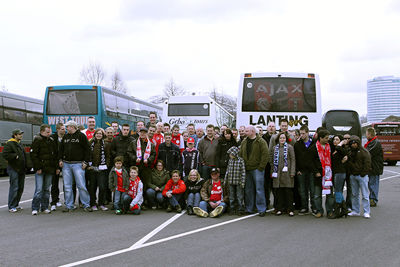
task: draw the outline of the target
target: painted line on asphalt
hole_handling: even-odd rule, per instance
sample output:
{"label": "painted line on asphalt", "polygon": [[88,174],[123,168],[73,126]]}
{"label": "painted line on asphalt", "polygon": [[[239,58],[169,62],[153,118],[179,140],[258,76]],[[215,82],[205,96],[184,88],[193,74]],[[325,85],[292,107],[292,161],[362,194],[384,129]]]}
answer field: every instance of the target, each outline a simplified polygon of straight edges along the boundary
{"label": "painted line on asphalt", "polygon": [[[0,182],[9,182],[9,178],[4,179],[0,180]],[[30,179],[35,177],[36,176],[28,175],[30,176],[26,176],[25,179]]]}
{"label": "painted line on asphalt", "polygon": [[[21,203],[19,204],[24,203],[30,202],[34,199],[29,199],[27,200],[22,201],[18,202]],[[0,209],[5,208],[7,207],[8,209],[8,205],[9,204],[0,206]],[[64,193],[65,192],[60,192],[60,195]]]}
{"label": "painted line on asphalt", "polygon": [[391,176],[384,178],[380,179],[380,181],[382,181],[394,178],[399,177],[400,177],[400,173],[396,174],[398,175]]}
{"label": "painted line on asphalt", "polygon": [[[171,240],[175,239],[189,235],[207,230],[228,224],[247,219],[258,215],[258,213],[253,214],[239,218],[223,222],[209,226],[190,231],[175,235],[165,238],[153,241],[148,243],[144,243],[139,245],[140,240],[129,248],[123,249],[105,254],[94,257],[79,261],[60,266],[61,267],[68,267],[77,266],[83,264],[85,264],[102,259],[113,256],[132,251],[145,247],[151,246]],[[138,244],[137,246],[134,245]]]}
{"label": "painted line on asphalt", "polygon": [[393,171],[389,170],[383,170],[386,172],[394,173],[395,174],[399,174],[400,176],[400,173],[398,172]]}

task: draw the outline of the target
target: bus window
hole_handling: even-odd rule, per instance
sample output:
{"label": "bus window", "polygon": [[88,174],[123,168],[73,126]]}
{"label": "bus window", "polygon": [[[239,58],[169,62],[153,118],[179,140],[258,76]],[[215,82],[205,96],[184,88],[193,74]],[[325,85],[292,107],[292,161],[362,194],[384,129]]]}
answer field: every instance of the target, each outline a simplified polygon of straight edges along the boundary
{"label": "bus window", "polygon": [[43,123],[43,118],[42,114],[38,114],[29,112],[26,113],[27,117],[27,122],[33,124],[37,124],[39,125]]}
{"label": "bus window", "polygon": [[116,96],[108,93],[104,92],[104,96],[105,108],[107,111],[112,111],[116,112],[117,110],[117,105]]}
{"label": "bus window", "polygon": [[117,97],[117,108],[119,113],[129,114],[129,100],[127,99],[125,99],[121,97]]}
{"label": "bus window", "polygon": [[3,103],[4,107],[9,107],[15,109],[25,110],[25,105],[24,101],[19,100],[11,98],[5,97],[3,97]]}
{"label": "bus window", "polygon": [[210,114],[210,107],[209,103],[192,103],[188,104],[169,104],[168,107],[168,116],[209,116]]}
{"label": "bus window", "polygon": [[47,115],[61,115],[65,114],[72,115],[78,115],[82,114],[93,115],[97,114],[97,90],[53,90],[48,93]]}
{"label": "bus window", "polygon": [[38,113],[42,113],[43,111],[43,105],[35,103],[29,102],[25,102],[27,112],[28,111],[30,111]]}
{"label": "bus window", "polygon": [[9,109],[5,108],[4,111],[4,117],[6,120],[18,122],[26,122],[26,113],[23,111]]}

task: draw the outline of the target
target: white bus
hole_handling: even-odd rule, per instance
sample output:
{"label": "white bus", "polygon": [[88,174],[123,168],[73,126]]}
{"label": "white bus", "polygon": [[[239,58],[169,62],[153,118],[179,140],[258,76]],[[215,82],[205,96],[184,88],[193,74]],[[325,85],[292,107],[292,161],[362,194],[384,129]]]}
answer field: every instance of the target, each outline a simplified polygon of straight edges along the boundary
{"label": "white bus", "polygon": [[266,125],[272,120],[278,126],[281,119],[287,119],[289,123],[289,129],[294,129],[299,128],[303,125],[308,125],[310,130],[316,130],[321,124],[321,95],[318,75],[311,73],[245,73],[241,75],[239,89],[237,107],[237,127],[244,125],[260,125],[265,129]]}
{"label": "white bus", "polygon": [[207,96],[172,96],[164,102],[163,115],[163,121],[168,123],[172,126],[176,124],[180,126],[181,129],[186,128],[188,124],[193,123],[197,127],[203,127],[203,130],[209,124],[220,127],[225,124],[229,127],[233,127],[233,115],[229,113],[214,100]]}

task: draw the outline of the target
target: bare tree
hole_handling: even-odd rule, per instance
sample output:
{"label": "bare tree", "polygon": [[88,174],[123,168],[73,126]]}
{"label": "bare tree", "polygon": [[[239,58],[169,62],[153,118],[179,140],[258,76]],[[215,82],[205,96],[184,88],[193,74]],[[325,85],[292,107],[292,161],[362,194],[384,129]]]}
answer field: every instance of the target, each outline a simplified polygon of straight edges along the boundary
{"label": "bare tree", "polygon": [[114,74],[111,77],[111,89],[122,93],[125,94],[127,93],[127,88],[126,88],[124,83],[119,72],[119,71],[116,70]]}
{"label": "bare tree", "polygon": [[80,78],[81,82],[85,83],[85,84],[102,85],[105,77],[105,71],[102,66],[102,65],[96,62],[90,62],[88,66],[84,66],[81,71],[80,74]]}
{"label": "bare tree", "polygon": [[215,87],[210,91],[209,96],[213,99],[226,110],[236,118],[237,101],[236,97],[234,97],[227,95],[222,92],[223,93],[218,92],[216,88]]}
{"label": "bare tree", "polygon": [[181,96],[186,94],[187,93],[185,89],[175,83],[175,82],[172,77],[164,86],[163,95],[152,96],[150,99],[150,102],[158,104],[163,102],[169,98],[171,96]]}

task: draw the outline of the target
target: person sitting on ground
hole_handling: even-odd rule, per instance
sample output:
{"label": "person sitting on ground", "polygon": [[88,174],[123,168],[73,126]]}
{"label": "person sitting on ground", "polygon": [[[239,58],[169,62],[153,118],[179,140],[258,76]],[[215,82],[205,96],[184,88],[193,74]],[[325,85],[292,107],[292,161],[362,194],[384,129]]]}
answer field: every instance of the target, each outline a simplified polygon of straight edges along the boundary
{"label": "person sitting on ground", "polygon": [[[227,205],[229,202],[229,182],[225,182],[220,179],[220,170],[217,168],[211,168],[211,179],[207,180],[204,184],[201,190],[201,194],[202,200],[200,203],[199,207],[194,207],[193,209],[195,214],[201,217],[217,217],[221,215],[226,209]],[[211,209],[212,211],[208,213]]]}
{"label": "person sitting on ground", "polygon": [[114,192],[114,208],[116,212],[117,216],[122,214],[122,205],[123,195],[128,191],[129,187],[129,176],[126,170],[121,166],[123,166],[123,162],[124,160],[122,156],[119,156],[114,159],[114,168],[110,171],[109,176],[109,186],[110,190]]}
{"label": "person sitting on ground", "polygon": [[141,206],[143,202],[143,184],[140,179],[138,175],[139,171],[138,167],[134,166],[133,165],[130,169],[129,187],[125,194],[123,196],[123,208],[126,213],[131,213],[135,215],[139,215],[141,210]]}
{"label": "person sitting on ground", "polygon": [[200,202],[201,198],[200,191],[205,181],[205,180],[201,178],[199,173],[196,169],[192,169],[189,173],[188,179],[185,183],[187,189],[185,193],[185,198],[187,202],[187,209],[188,215],[192,215],[194,214],[193,209],[195,207],[199,207]]}
{"label": "person sitting on ground", "polygon": [[184,182],[181,178],[180,173],[178,170],[174,170],[171,175],[172,177],[167,183],[163,191],[163,196],[167,198],[169,202],[167,209],[167,212],[171,212],[173,208],[179,213],[183,210],[182,209],[179,203],[179,202],[183,195],[186,190],[186,186]]}
{"label": "person sitting on ground", "polygon": [[244,192],[246,176],[246,172],[244,160],[239,156],[239,148],[233,145],[227,152],[230,158],[228,162],[225,178],[229,183],[230,194],[229,198],[230,202],[230,215],[238,214],[239,216],[244,215]]}
{"label": "person sitting on ground", "polygon": [[147,198],[148,203],[152,209],[157,209],[157,203],[159,207],[162,207],[164,202],[164,198],[162,194],[162,192],[164,189],[166,184],[170,178],[169,172],[164,168],[164,162],[161,160],[157,160],[156,164],[156,168],[152,170],[152,174],[147,186],[148,188],[146,192]]}

